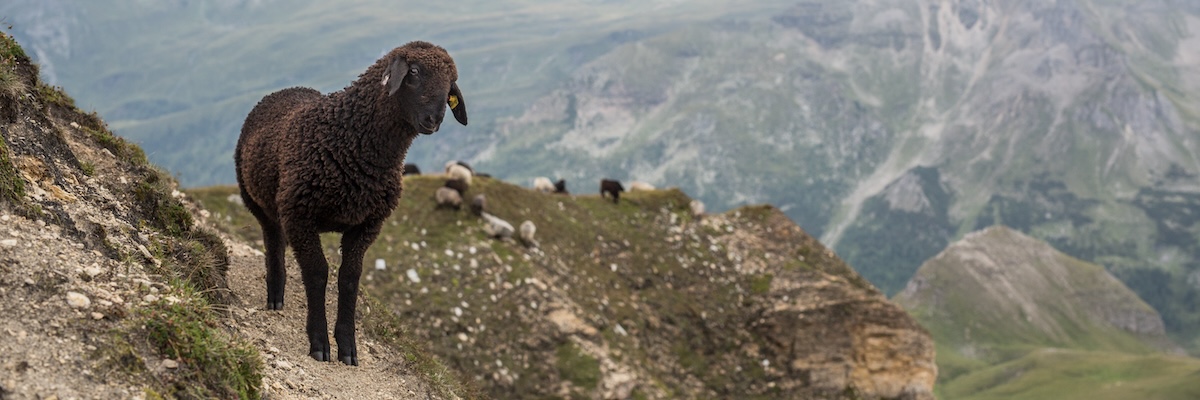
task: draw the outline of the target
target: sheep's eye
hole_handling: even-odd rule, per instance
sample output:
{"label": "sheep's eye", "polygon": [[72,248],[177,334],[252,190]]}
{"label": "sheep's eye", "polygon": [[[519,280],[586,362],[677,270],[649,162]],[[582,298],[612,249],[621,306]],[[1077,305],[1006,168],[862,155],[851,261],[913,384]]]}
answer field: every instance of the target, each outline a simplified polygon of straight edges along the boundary
{"label": "sheep's eye", "polygon": [[418,69],[415,67],[411,67],[409,73],[411,74],[409,75],[414,75],[414,76],[418,74]]}

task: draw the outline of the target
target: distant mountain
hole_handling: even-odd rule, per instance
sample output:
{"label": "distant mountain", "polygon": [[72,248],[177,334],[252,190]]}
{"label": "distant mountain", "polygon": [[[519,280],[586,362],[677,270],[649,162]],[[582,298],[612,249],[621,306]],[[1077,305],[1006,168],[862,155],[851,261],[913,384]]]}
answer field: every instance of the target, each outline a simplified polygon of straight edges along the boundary
{"label": "distant mountain", "polygon": [[0,3],[0,22],[13,26],[11,33],[25,45],[50,83],[71,87],[81,107],[101,113],[117,133],[141,143],[153,161],[177,173],[183,185],[192,186],[234,182],[232,154],[240,126],[252,106],[266,93],[292,86],[307,86],[326,92],[342,89],[378,57],[411,40],[426,40],[447,48],[461,71],[459,84],[470,107],[471,127],[447,127],[436,136],[417,141],[408,158],[427,166],[466,156],[459,148],[490,142],[493,120],[518,113],[583,64],[619,45],[693,23],[721,17],[767,15],[787,7],[791,0],[766,0],[749,3],[730,0],[702,0],[670,3],[627,0],[572,0],[549,3],[521,0],[491,1],[473,0],[438,3],[403,1],[236,0],[215,2],[108,0],[81,2],[61,0],[13,0]]}
{"label": "distant mountain", "polygon": [[[1033,398],[1031,394],[1057,390],[1059,398],[1091,399],[1095,390],[1115,391],[1125,398],[1145,397],[1186,399],[1200,393],[1200,384],[1193,375],[1200,372],[1200,360],[1171,356],[1183,351],[1165,335],[1163,321],[1153,309],[1103,268],[1063,254],[1044,242],[1005,227],[992,227],[966,236],[923,264],[903,291],[893,298],[931,331],[938,346],[939,390],[944,399],[1005,393],[1012,398]],[[1107,377],[1068,373],[1050,380],[1038,380],[1059,374],[1062,369],[1118,369],[1117,363],[1135,362],[1156,373],[1126,372]],[[1087,383],[1092,382],[1091,388],[1063,390]],[[1078,363],[1104,363],[1088,367]]]}

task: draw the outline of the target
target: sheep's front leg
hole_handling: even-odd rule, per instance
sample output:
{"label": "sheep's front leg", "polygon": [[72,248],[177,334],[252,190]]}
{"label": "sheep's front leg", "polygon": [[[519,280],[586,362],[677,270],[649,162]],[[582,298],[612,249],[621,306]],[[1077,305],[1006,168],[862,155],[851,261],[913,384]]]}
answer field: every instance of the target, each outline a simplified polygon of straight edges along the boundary
{"label": "sheep's front leg", "polygon": [[296,228],[288,226],[287,231],[287,238],[293,248],[301,270],[301,275],[305,289],[307,304],[307,310],[306,331],[310,346],[310,356],[319,361],[330,361],[330,347],[325,305],[325,292],[328,279],[329,267],[321,248],[319,235],[316,230],[304,228]]}
{"label": "sheep's front leg", "polygon": [[355,320],[356,304],[364,254],[367,249],[373,242],[380,232],[383,220],[375,220],[366,222],[351,229],[343,234],[341,243],[342,251],[342,264],[339,270],[338,279],[338,311],[334,331],[334,337],[338,347],[338,360],[349,365],[358,365],[355,335]]}

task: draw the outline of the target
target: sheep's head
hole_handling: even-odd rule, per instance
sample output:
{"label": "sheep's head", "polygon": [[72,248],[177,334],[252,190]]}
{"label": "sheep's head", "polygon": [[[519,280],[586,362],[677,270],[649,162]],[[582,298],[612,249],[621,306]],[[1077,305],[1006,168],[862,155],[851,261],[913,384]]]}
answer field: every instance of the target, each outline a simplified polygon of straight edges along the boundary
{"label": "sheep's head", "polygon": [[449,106],[456,120],[463,125],[467,125],[467,115],[465,101],[456,83],[457,73],[454,61],[443,48],[426,42],[415,41],[395,49],[379,61],[386,66],[380,82],[385,87],[387,97],[397,103],[406,120],[422,134],[432,134],[438,130],[444,117],[446,107]]}

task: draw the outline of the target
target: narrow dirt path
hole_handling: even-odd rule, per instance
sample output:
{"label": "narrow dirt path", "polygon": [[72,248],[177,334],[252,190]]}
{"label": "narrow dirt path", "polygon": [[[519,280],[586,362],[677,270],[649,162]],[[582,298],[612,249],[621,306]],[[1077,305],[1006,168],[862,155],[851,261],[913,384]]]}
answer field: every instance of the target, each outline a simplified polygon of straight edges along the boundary
{"label": "narrow dirt path", "polygon": [[[290,259],[284,309],[280,311],[266,311],[265,306],[265,268],[262,254],[245,243],[225,237],[230,254],[229,286],[236,298],[232,305],[232,322],[237,332],[261,351],[266,365],[264,371],[264,391],[269,399],[428,399],[437,398],[420,377],[416,376],[406,364],[404,357],[395,349],[380,344],[364,336],[360,324],[358,338],[359,366],[348,366],[340,363],[318,362],[307,355],[308,345],[304,330],[307,309],[297,265]],[[336,292],[329,292],[327,309],[330,325],[335,320],[336,304]],[[359,307],[362,313],[364,306],[360,300]]]}

